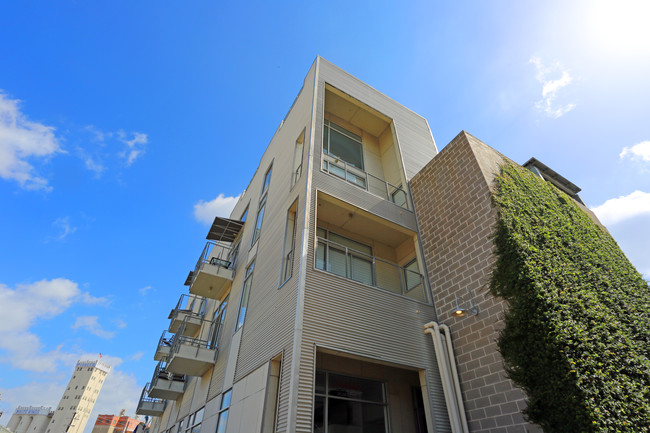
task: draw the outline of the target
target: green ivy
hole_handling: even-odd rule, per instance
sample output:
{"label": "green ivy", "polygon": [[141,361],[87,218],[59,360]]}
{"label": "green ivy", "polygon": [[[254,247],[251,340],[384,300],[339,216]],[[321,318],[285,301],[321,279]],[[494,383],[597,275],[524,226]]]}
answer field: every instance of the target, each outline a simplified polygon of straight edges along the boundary
{"label": "green ivy", "polygon": [[493,295],[504,298],[509,306],[498,343],[509,377],[527,394],[528,406],[523,415],[549,432],[650,432],[650,287],[625,256],[608,232],[595,223],[571,198],[523,168],[509,164],[503,166],[496,180],[493,202],[498,212],[495,234],[496,262],[491,278],[490,289]]}

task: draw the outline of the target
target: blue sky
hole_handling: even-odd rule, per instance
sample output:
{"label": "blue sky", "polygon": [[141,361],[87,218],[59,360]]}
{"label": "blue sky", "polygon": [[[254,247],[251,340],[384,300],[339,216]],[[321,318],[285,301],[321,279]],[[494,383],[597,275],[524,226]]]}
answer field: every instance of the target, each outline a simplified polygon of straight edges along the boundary
{"label": "blue sky", "polygon": [[133,412],[142,387],[152,376],[154,348],[163,329],[168,326],[167,315],[185,289],[183,281],[201,253],[210,218],[234,205],[234,199],[247,185],[269,140],[291,105],[315,56],[320,55],[428,119],[439,150],[463,128],[520,164],[534,156],[583,188],[582,198],[600,217],[639,270],[650,277],[650,79],[650,32],[644,20],[650,9],[643,1],[346,2],[230,2],[23,2],[0,2],[0,334],[0,408],[8,412],[0,421],[4,425],[16,405],[56,405],[77,359],[101,354],[114,366],[89,423],[89,432],[97,413]]}

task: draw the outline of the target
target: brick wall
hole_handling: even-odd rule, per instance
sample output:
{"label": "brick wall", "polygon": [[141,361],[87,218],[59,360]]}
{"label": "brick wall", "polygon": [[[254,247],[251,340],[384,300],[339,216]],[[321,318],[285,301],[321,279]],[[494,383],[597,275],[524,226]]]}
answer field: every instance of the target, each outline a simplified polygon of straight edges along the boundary
{"label": "brick wall", "polygon": [[[448,325],[451,330],[469,427],[472,432],[512,432],[541,431],[536,427],[525,422],[520,412],[525,406],[524,394],[505,375],[502,358],[497,350],[496,341],[502,323],[500,319],[505,307],[503,302],[491,296],[487,290],[491,268],[494,261],[491,237],[495,223],[496,213],[491,204],[489,187],[504,157],[474,137],[463,131],[411,180],[411,186],[429,278],[439,321]],[[456,305],[456,296],[467,301],[467,287],[471,289],[479,312],[477,316],[451,317]]]}

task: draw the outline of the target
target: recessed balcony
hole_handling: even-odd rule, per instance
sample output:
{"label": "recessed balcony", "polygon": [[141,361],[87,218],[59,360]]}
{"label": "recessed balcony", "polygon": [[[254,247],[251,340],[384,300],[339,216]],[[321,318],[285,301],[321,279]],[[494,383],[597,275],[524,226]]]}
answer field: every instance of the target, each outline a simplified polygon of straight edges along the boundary
{"label": "recessed balcony", "polygon": [[205,314],[206,304],[206,299],[199,296],[182,294],[175,308],[171,310],[169,317],[170,321],[169,331],[174,334],[178,333],[179,328],[184,321],[186,322],[184,330],[186,336],[195,336],[199,331]]}
{"label": "recessed balcony", "polygon": [[322,170],[329,174],[342,179],[379,197],[392,202],[397,205],[407,210],[412,211],[409,194],[407,190],[400,186],[396,186],[372,174],[359,169],[337,157],[326,154],[323,154],[322,165]]}
{"label": "recessed balcony", "polygon": [[162,415],[166,406],[166,401],[162,399],[148,397],[148,389],[151,383],[147,383],[143,390],[139,401],[136,410],[136,415],[158,416]]}
{"label": "recessed balcony", "polygon": [[315,268],[360,283],[423,302],[429,302],[426,280],[422,273],[418,258],[417,233],[323,193],[317,195],[317,236],[315,244]]}
{"label": "recessed balcony", "polygon": [[323,130],[321,170],[397,205],[406,210],[413,211],[409,194],[397,139],[394,131],[393,120],[336,88],[326,85]]}
{"label": "recessed balcony", "polygon": [[339,243],[330,241],[321,237],[317,237],[317,246],[316,268],[358,282],[421,301],[427,300],[424,290],[424,278],[420,273],[405,266],[401,266]]}
{"label": "recessed balcony", "polygon": [[166,362],[162,361],[157,366],[151,381],[148,393],[148,397],[170,400],[174,400],[184,393],[185,387],[185,376],[181,374],[175,374],[170,371]]}
{"label": "recessed balcony", "polygon": [[228,285],[232,282],[234,274],[233,269],[235,254],[229,246],[210,241],[208,241],[193,271],[189,275],[185,284],[189,283],[189,292],[194,295],[218,300],[222,299],[228,289]]}
{"label": "recessed balcony", "polygon": [[[173,373],[191,376],[201,376],[211,368],[216,361],[218,353],[216,346],[216,340],[210,337],[205,340],[177,335],[170,352],[169,362],[167,369]],[[214,333],[214,325],[210,330],[210,336]]]}
{"label": "recessed balcony", "polygon": [[168,332],[164,330],[158,343],[154,357],[155,361],[166,361],[169,357],[170,350],[172,345],[173,345],[174,335],[166,333]]}

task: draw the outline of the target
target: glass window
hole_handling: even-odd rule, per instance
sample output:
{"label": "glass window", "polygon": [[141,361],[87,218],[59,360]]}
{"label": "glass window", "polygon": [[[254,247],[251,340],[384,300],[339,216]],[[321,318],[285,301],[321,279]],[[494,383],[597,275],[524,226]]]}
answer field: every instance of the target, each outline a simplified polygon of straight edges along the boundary
{"label": "glass window", "polygon": [[210,340],[210,348],[217,348],[218,346],[219,339],[225,318],[225,313],[228,301],[228,296],[226,296],[217,309],[214,313],[212,324]]}
{"label": "glass window", "polygon": [[272,170],[272,165],[267,171],[264,178],[261,194],[260,196],[263,197],[266,193],[268,191],[268,187],[269,187]]}
{"label": "glass window", "polygon": [[230,405],[231,401],[232,389],[230,389],[223,394],[219,413],[216,433],[225,433]]}
{"label": "glass window", "polygon": [[317,371],[316,378],[314,413],[313,423],[315,432],[323,433],[327,432],[352,431],[362,433],[388,432],[387,407],[385,384],[378,381],[325,372]]}
{"label": "glass window", "polygon": [[282,284],[288,280],[292,275],[296,230],[296,221],[297,199],[289,209],[287,215],[287,221],[286,225],[283,252],[282,268],[281,275],[280,284]]}
{"label": "glass window", "polygon": [[255,244],[255,243],[259,238],[264,215],[265,207],[265,200],[260,206],[257,216],[256,223],[254,230],[251,246]]}
{"label": "glass window", "polygon": [[316,257],[316,267],[323,270],[369,285],[373,285],[373,267],[372,248],[369,246],[321,228],[317,228],[317,237],[329,240],[325,242],[319,241],[317,246]]}
{"label": "glass window", "polygon": [[198,411],[186,418],[187,421],[186,426],[185,433],[200,433],[204,409],[202,408],[198,410]]}
{"label": "glass window", "polygon": [[249,207],[247,206],[245,210],[241,216],[240,219],[240,221],[245,222],[246,220],[247,215]]}
{"label": "glass window", "polygon": [[324,125],[323,152],[334,157],[338,158],[355,167],[364,170],[363,153],[362,142],[361,137],[333,123],[326,119]]}
{"label": "glass window", "polygon": [[247,307],[250,289],[252,282],[252,276],[255,262],[253,261],[246,269],[245,279],[242,291],[242,293],[236,328],[235,331],[236,331],[242,327],[244,323],[247,310]]}
{"label": "glass window", "polygon": [[294,150],[292,178],[291,187],[295,186],[302,173],[302,163],[304,144],[305,131],[304,128],[302,132],[296,141]]}
{"label": "glass window", "polygon": [[232,269],[236,269],[237,265],[237,259],[239,251],[240,246],[241,236],[239,236],[230,250],[229,249],[228,255],[228,259],[227,259],[230,264],[230,268]]}

